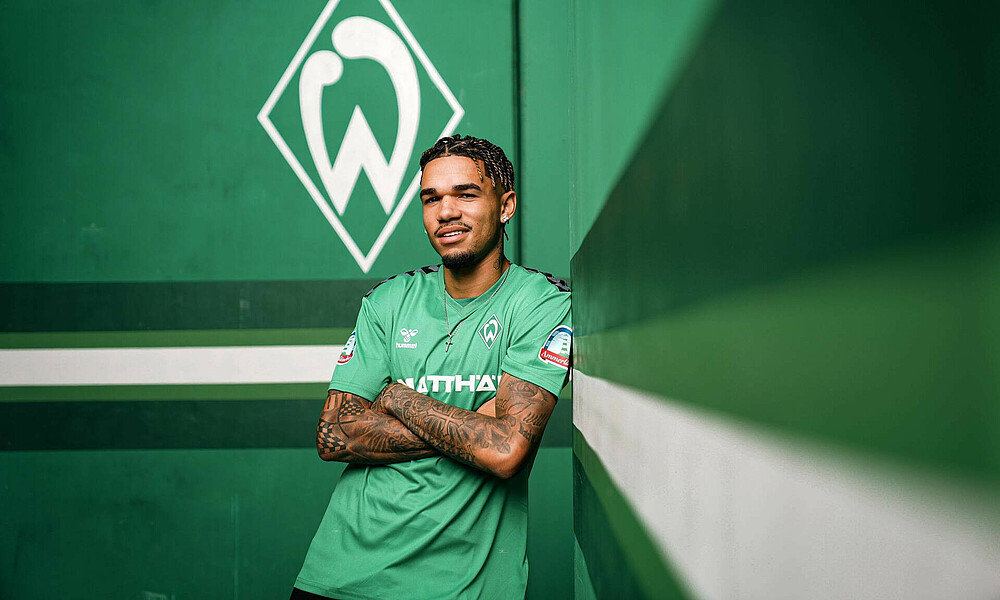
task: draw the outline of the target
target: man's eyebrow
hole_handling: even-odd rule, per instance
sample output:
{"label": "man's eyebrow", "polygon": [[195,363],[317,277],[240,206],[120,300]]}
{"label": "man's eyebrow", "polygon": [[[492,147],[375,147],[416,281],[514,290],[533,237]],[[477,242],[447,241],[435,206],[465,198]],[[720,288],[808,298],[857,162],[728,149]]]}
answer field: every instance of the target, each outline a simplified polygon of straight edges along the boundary
{"label": "man's eyebrow", "polygon": [[[452,191],[457,191],[476,190],[481,192],[482,188],[478,185],[470,182],[471,183],[458,184],[452,187]],[[435,188],[425,188],[420,191],[420,196],[431,195],[437,195],[438,193]]]}

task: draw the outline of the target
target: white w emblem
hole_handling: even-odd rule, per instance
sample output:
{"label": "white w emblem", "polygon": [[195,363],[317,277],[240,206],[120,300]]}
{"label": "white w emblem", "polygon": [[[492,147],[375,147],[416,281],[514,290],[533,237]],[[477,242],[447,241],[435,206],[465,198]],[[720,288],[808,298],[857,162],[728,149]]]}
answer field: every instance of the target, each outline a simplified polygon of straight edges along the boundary
{"label": "white w emblem", "polygon": [[488,349],[492,349],[492,347],[502,330],[502,326],[494,313],[490,318],[479,330],[479,335],[486,345]]}
{"label": "white w emblem", "polygon": [[[391,212],[411,155],[416,137],[420,108],[420,93],[416,67],[404,43],[391,29],[379,22],[365,17],[350,17],[339,23],[332,32],[333,47],[339,53],[323,50],[315,52],[306,60],[300,76],[299,93],[302,122],[311,155],[330,199],[339,214],[343,214],[361,170],[365,170],[381,205],[387,215]],[[391,157],[387,163],[360,106],[356,105],[335,162],[331,165],[323,128],[322,99],[325,87],[334,85],[342,77],[344,65],[340,55],[349,59],[367,58],[376,61],[387,71],[396,95],[398,110],[397,136]]]}
{"label": "white w emblem", "polygon": [[[447,103],[452,115],[438,137],[450,135],[464,115],[464,111],[389,0],[378,0],[395,29],[382,21],[364,16],[347,16],[333,27],[329,39],[333,50],[313,48],[341,0],[330,0],[315,23],[258,115],[258,119],[321,211],[343,242],[363,272],[368,272],[393,232],[419,186],[419,169],[413,160],[413,152],[421,123],[421,85],[417,62]],[[371,61],[383,68],[391,83],[395,101],[397,128],[391,154],[386,157],[360,104],[369,90],[343,83],[336,88],[330,88],[343,79],[346,59],[352,61],[362,59]],[[366,174],[387,220],[369,250],[363,251],[345,225],[344,215],[362,171]],[[305,141],[318,181],[307,171],[271,119],[272,112],[297,73],[298,77],[299,114]],[[349,123],[338,148],[331,154],[324,131],[324,92],[328,103],[331,96],[354,104]],[[297,151],[301,157],[306,149],[300,147]],[[432,124],[430,132],[438,131]]]}
{"label": "white w emblem", "polygon": [[412,329],[402,328],[399,333],[404,337],[404,342],[409,342],[411,339],[411,337],[417,335],[418,331],[417,329]]}

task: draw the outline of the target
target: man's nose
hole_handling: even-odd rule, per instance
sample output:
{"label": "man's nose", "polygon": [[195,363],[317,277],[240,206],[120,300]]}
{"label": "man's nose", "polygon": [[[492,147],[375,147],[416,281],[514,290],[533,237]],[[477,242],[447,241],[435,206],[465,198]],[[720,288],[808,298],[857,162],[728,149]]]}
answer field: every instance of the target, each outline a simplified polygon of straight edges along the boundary
{"label": "man's nose", "polygon": [[441,199],[438,215],[438,221],[448,221],[456,219],[461,216],[458,204],[455,200],[447,196],[446,196]]}

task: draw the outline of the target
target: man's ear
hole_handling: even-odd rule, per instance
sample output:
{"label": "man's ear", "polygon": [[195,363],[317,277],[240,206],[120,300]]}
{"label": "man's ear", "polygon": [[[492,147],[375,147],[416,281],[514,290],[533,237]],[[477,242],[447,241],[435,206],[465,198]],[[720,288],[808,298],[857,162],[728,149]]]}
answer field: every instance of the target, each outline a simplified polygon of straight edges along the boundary
{"label": "man's ear", "polygon": [[517,207],[517,197],[515,191],[512,190],[505,193],[501,196],[500,211],[501,219],[508,222],[515,214]]}

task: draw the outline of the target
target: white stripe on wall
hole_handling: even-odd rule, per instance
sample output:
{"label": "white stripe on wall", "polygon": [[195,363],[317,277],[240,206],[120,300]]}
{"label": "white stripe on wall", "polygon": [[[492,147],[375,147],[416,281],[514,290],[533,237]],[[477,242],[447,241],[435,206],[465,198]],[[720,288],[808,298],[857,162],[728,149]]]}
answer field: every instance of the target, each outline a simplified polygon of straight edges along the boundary
{"label": "white stripe on wall", "polygon": [[220,384],[256,383],[304,383],[329,381],[333,368],[342,346],[311,346],[170,347],[0,350],[0,386],[123,385]]}
{"label": "white stripe on wall", "polygon": [[878,467],[846,455],[687,407],[574,371],[574,422],[664,554],[698,599],[842,598],[847,599],[1000,599],[1000,515],[995,507],[939,480],[909,475],[902,466]]}

